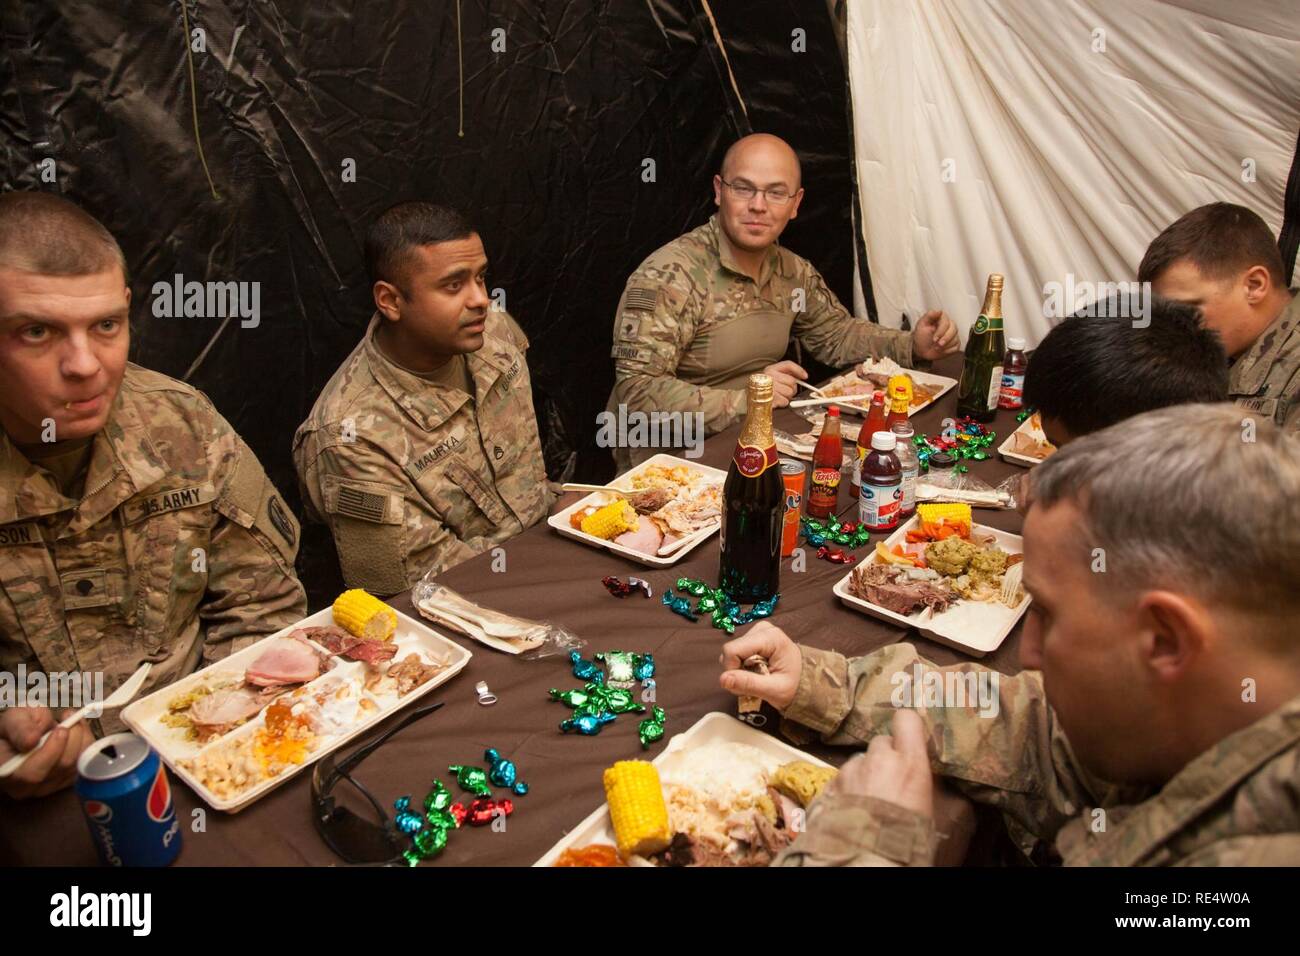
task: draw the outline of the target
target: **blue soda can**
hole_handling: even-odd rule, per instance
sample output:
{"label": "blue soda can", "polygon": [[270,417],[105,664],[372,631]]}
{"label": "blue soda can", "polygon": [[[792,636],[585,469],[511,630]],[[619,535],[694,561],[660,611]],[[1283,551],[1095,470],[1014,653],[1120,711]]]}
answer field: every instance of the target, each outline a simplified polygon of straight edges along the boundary
{"label": "blue soda can", "polygon": [[131,733],[120,733],[102,738],[87,748],[79,757],[76,789],[102,862],[111,866],[165,866],[175,859],[181,847],[180,824],[175,812],[169,780],[159,756],[143,739]]}

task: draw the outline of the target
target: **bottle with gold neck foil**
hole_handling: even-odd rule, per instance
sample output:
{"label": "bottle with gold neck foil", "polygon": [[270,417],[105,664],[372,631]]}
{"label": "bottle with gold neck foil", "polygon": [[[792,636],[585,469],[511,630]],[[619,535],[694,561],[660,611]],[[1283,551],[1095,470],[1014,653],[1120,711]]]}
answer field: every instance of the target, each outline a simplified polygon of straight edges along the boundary
{"label": "bottle with gold neck foil", "polygon": [[724,485],[719,585],[734,601],[750,603],[766,599],[777,592],[779,585],[780,551],[784,514],[784,487],[779,466],[772,424],[773,383],[770,375],[750,375],[748,386],[748,411]]}
{"label": "bottle with gold neck foil", "polygon": [[995,417],[1000,394],[1005,346],[1001,302],[1003,275],[990,274],[983,307],[969,335],[958,391],[957,413],[959,417],[970,417],[979,422],[987,423]]}

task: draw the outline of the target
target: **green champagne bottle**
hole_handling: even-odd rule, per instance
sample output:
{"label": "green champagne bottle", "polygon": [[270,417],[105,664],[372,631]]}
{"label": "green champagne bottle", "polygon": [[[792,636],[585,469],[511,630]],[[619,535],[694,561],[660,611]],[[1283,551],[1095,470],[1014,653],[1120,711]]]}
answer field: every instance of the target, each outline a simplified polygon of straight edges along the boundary
{"label": "green champagne bottle", "polygon": [[968,417],[985,424],[994,418],[999,400],[1005,348],[1001,302],[1003,275],[991,274],[988,279],[983,307],[968,337],[958,391],[957,413],[959,417]]}

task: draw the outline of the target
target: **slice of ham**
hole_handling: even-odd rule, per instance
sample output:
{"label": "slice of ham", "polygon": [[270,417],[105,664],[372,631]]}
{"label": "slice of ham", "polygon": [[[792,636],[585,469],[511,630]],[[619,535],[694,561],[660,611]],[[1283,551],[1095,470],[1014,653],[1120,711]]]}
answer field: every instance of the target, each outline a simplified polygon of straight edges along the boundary
{"label": "slice of ham", "polygon": [[652,555],[656,554],[663,541],[663,536],[654,521],[644,516],[639,519],[637,530],[625,532],[613,539],[615,543],[643,554]]}
{"label": "slice of ham", "polygon": [[327,659],[303,639],[292,634],[288,637],[279,638],[267,643],[263,651],[245,671],[245,682],[261,687],[273,687],[283,685],[303,683],[314,679],[329,668]]}
{"label": "slice of ham", "polygon": [[313,641],[333,653],[348,659],[375,665],[391,660],[397,652],[396,644],[388,641],[372,640],[358,638],[336,625],[303,628],[293,632],[293,636],[300,635]]}

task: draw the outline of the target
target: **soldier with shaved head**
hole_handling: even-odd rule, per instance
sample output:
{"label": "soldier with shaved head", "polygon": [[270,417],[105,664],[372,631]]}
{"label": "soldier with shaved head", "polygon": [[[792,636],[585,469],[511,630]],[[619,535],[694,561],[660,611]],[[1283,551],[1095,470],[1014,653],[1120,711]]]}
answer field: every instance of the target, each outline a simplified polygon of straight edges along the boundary
{"label": "soldier with shaved head", "polygon": [[[747,403],[745,386],[750,373],[765,372],[774,378],[775,406],[787,405],[807,373],[793,361],[783,361],[792,333],[817,360],[837,367],[884,355],[909,368],[959,349],[956,327],[941,311],[926,312],[911,333],[883,328],[869,321],[856,319],[841,305],[814,266],[777,242],[789,221],[796,218],[804,196],[799,159],[787,142],[769,134],[752,134],[730,146],[712,185],[717,212],[708,222],[655,251],[631,275],[617,309],[614,332],[615,383],[608,408],[614,413],[623,404],[629,412],[702,412],[706,435],[723,430],[744,416]],[[654,449],[615,449],[621,469],[654,453]]]}
{"label": "soldier with shaved head", "polygon": [[[70,202],[51,194],[19,192],[0,195],[0,486],[0,669],[50,674],[101,674],[107,695],[144,663],[153,665],[143,694],[302,618],[306,597],[293,571],[299,527],[253,453],[203,394],[182,382],[128,363],[130,294],[123,251],[102,224]],[[52,732],[21,769],[0,783],[0,791],[19,797],[46,794],[72,782],[77,755],[94,738],[85,722]],[[0,711],[0,761],[32,748],[56,720],[50,704]],[[100,722],[105,731],[122,729],[115,712]]]}
{"label": "soldier with shaved head", "polygon": [[[812,805],[805,829],[776,862],[790,865],[929,864],[940,842],[937,781],[972,801],[999,809],[1022,847],[1043,860],[1090,866],[1296,866],[1300,857],[1300,643],[1295,630],[1300,608],[1295,561],[1300,552],[1300,437],[1223,404],[1186,404],[1149,411],[1073,441],[1033,471],[1034,500],[1024,527],[1024,586],[1031,598],[1019,647],[1022,672],[1009,677],[967,662],[941,668],[923,659],[911,643],[894,644],[857,658],[799,645],[766,621],[723,646],[722,688],[739,695],[763,697],[782,713],[784,731],[797,740],[865,748]],[[990,707],[969,692],[920,694],[919,687],[991,687]],[[756,653],[768,661],[767,674],[749,673],[741,663]]]}

